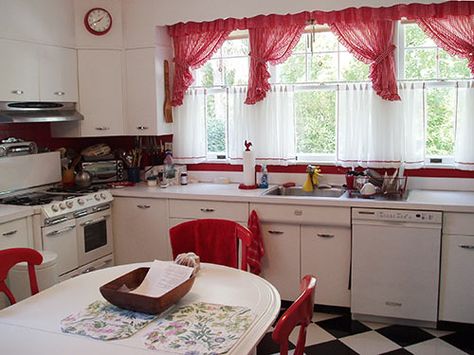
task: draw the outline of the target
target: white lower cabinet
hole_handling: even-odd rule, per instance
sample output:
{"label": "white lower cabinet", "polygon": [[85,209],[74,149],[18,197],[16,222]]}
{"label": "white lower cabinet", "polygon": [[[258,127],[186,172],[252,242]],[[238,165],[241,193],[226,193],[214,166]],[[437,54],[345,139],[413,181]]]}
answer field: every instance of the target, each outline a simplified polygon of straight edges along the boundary
{"label": "white lower cabinet", "polygon": [[0,224],[0,250],[5,249],[19,247],[32,247],[32,225],[31,216],[22,218],[10,221]]}
{"label": "white lower cabinet", "polygon": [[171,260],[171,250],[168,235],[168,201],[164,199],[141,198],[115,197],[113,204],[113,221],[115,261],[117,265],[138,262],[153,261],[154,259],[165,260]]}
{"label": "white lower cabinet", "polygon": [[295,300],[299,294],[300,272],[300,226],[296,225],[272,223],[261,223],[261,229],[265,250],[265,254],[262,261],[262,271],[261,276],[275,286],[279,292],[282,299],[287,300]]}
{"label": "white lower cabinet", "polygon": [[439,320],[466,323],[474,323],[474,285],[472,273],[474,269],[474,215],[465,213],[445,213],[443,230],[442,243],[441,277],[440,284],[440,299]]}
{"label": "white lower cabinet", "polygon": [[334,306],[350,307],[350,292],[349,288],[350,276],[351,236],[351,229],[347,227],[313,226],[301,226],[301,275],[311,274],[316,276],[317,280],[315,303]]}

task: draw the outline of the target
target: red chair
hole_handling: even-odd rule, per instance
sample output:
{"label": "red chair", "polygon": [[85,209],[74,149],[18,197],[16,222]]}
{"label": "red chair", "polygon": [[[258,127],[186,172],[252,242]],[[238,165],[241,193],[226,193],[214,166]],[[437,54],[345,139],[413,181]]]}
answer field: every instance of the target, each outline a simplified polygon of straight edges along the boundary
{"label": "red chair", "polygon": [[233,221],[220,219],[198,219],[182,223],[171,228],[169,232],[173,258],[182,253],[193,252],[200,257],[200,261],[212,263],[238,268],[238,242],[240,239],[241,245],[241,269],[247,271],[247,250],[251,243],[252,237],[252,232],[248,229]]}
{"label": "red chair", "polygon": [[314,295],[315,294],[316,278],[311,275],[306,275],[301,281],[300,287],[302,292],[296,300],[285,312],[278,321],[273,331],[272,338],[274,341],[280,345],[280,355],[288,355],[288,340],[290,334],[296,326],[300,325],[300,330],[294,355],[302,355],[304,351],[306,336],[306,327],[310,324],[313,315]]}
{"label": "red chair", "polygon": [[21,262],[27,262],[31,293],[33,295],[39,292],[34,266],[42,263],[43,259],[42,255],[36,250],[28,248],[12,248],[10,249],[0,250],[0,291],[6,294],[11,304],[15,304],[16,301],[13,295],[6,285],[6,280],[10,269],[17,264]]}

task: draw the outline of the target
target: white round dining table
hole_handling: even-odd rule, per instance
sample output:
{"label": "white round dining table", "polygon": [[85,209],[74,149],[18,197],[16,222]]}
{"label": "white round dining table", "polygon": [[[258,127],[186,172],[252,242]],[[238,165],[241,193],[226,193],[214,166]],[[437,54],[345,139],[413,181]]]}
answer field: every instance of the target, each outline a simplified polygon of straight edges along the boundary
{"label": "white round dining table", "polygon": [[[69,315],[81,311],[94,301],[103,300],[99,287],[120,276],[139,267],[148,267],[152,263],[137,263],[102,269],[67,280],[0,311],[0,353],[7,355],[21,355],[25,354],[51,355],[56,354],[67,355],[84,354],[88,355],[167,354],[171,353],[149,350],[144,345],[143,336],[150,325],[145,327],[129,338],[109,341],[97,340],[83,336],[63,333],[60,326],[60,321]],[[178,306],[196,302],[202,302],[249,307],[257,315],[250,327],[230,350],[227,354],[239,355],[253,353],[256,346],[276,318],[280,309],[280,296],[275,287],[259,276],[233,268],[212,264],[202,263],[192,288],[177,304]]]}

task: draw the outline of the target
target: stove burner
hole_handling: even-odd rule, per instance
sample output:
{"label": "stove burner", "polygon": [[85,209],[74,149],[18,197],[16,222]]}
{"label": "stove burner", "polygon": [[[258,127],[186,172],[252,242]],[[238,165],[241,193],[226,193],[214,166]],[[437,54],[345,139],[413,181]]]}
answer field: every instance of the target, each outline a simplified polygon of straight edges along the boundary
{"label": "stove burner", "polygon": [[77,195],[67,194],[55,194],[39,192],[36,192],[28,194],[7,197],[1,200],[0,201],[1,204],[13,205],[28,206],[46,205],[54,201],[60,201],[70,199],[78,196]]}
{"label": "stove burner", "polygon": [[99,184],[97,185],[92,185],[88,187],[84,188],[85,187],[71,186],[59,186],[48,189],[47,192],[60,193],[68,193],[73,194],[80,195],[88,193],[93,193],[99,191],[99,190],[108,189],[110,188],[110,186],[105,184]]}

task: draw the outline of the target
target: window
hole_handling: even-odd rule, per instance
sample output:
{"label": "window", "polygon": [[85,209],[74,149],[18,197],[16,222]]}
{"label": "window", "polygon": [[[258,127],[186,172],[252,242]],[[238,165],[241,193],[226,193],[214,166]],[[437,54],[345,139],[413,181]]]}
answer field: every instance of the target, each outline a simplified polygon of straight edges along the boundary
{"label": "window", "polygon": [[[338,41],[328,28],[323,26],[309,26],[297,45],[290,58],[282,64],[270,68],[272,84],[289,84],[294,86],[293,110],[295,131],[294,138],[298,160],[319,162],[334,161],[337,149],[338,95],[337,86],[352,82],[368,82],[369,66],[355,59]],[[470,79],[471,75],[466,61],[451,56],[433,43],[415,23],[400,23],[398,27],[398,80],[403,81],[424,83],[425,131],[425,154],[429,162],[431,158],[442,158],[446,163],[454,154],[456,95],[456,80]],[[194,86],[206,88],[206,122],[208,159],[228,158],[228,132],[229,103],[228,88],[247,85],[249,65],[249,44],[246,31],[239,31],[226,41],[220,50],[201,68],[195,71],[194,75],[196,79]]]}

